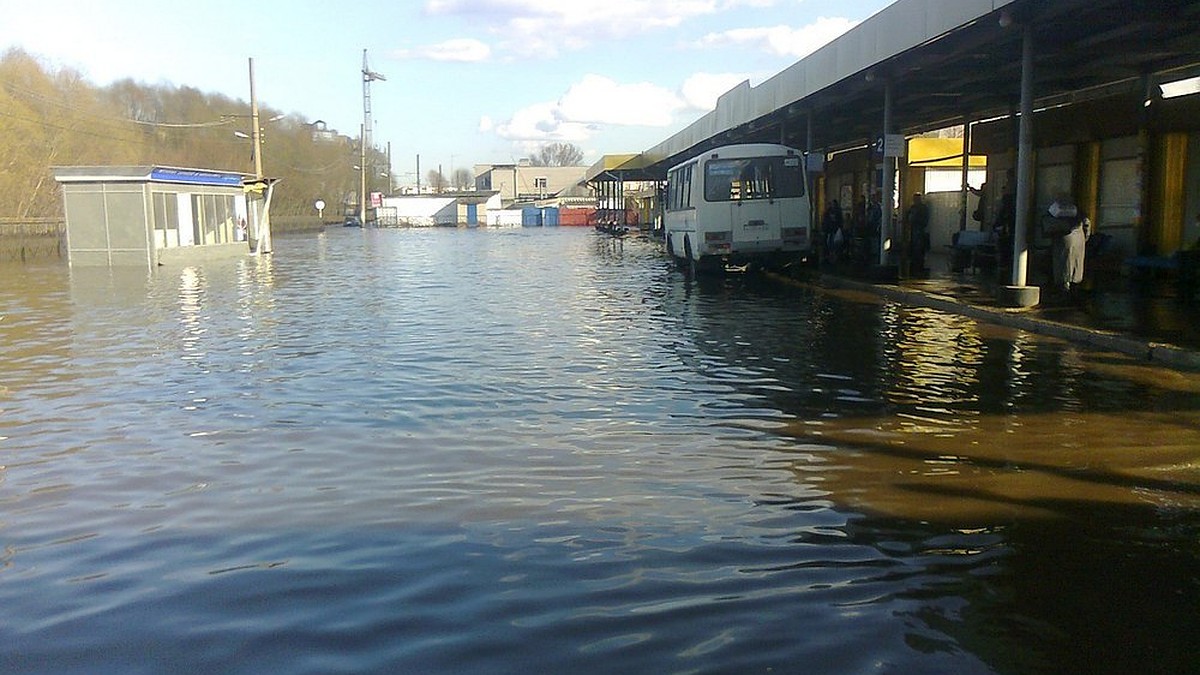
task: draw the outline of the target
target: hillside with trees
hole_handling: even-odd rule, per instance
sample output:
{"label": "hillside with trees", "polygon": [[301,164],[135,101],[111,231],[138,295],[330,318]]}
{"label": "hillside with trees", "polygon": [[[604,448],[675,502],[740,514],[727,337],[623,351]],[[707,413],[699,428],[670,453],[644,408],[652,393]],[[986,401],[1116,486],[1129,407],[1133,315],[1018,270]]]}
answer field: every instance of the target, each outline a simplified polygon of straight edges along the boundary
{"label": "hillside with trees", "polygon": [[[73,165],[157,165],[253,172],[249,103],[183,86],[149,85],[126,80],[103,87],[94,86],[73,69],[50,69],[24,50],[11,49],[0,58],[0,218],[19,219],[62,217],[62,201],[50,167]],[[286,115],[260,104],[264,174],[281,178],[271,210],[281,215],[312,214],[315,199],[325,199],[328,214],[340,209],[347,199],[356,200],[359,183],[357,140],[332,134],[297,114]],[[372,164],[386,167],[386,159],[373,149]],[[385,180],[376,176],[370,190],[383,190]]]}

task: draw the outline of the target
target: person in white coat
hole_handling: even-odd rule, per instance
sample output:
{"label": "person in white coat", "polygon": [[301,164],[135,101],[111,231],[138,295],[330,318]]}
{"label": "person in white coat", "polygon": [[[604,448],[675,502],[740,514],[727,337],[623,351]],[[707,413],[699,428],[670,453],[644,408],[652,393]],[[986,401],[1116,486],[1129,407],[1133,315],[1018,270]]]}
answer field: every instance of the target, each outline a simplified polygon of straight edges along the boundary
{"label": "person in white coat", "polygon": [[1044,230],[1053,241],[1052,256],[1052,276],[1053,290],[1065,294],[1069,293],[1083,281],[1086,243],[1089,221],[1068,196],[1061,195],[1049,206],[1044,223]]}

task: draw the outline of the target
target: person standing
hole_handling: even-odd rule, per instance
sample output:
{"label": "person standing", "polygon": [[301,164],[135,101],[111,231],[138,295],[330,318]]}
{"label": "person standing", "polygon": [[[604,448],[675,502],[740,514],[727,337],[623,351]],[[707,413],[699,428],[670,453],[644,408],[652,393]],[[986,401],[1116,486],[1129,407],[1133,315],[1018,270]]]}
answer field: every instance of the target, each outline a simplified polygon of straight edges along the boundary
{"label": "person standing", "polygon": [[997,242],[998,252],[998,262],[1000,266],[1006,268],[1010,267],[1014,254],[1014,247],[1013,234],[1015,227],[1016,208],[1015,203],[1015,182],[1010,169],[1008,179],[1004,186],[992,227]]}
{"label": "person standing", "polygon": [[976,195],[978,199],[976,208],[972,213],[972,219],[976,221],[980,224],[980,230],[984,229],[984,224],[987,214],[987,190],[988,186],[986,182],[979,188],[967,186],[970,193]]}
{"label": "person standing", "polygon": [[912,203],[906,213],[905,218],[909,233],[910,272],[911,276],[924,276],[927,272],[925,264],[925,258],[930,244],[928,227],[929,223],[929,211],[921,193],[914,193]]}
{"label": "person standing", "polygon": [[866,210],[866,214],[867,262],[871,264],[878,263],[882,222],[882,214],[881,197],[879,191],[873,190]]}
{"label": "person standing", "polygon": [[824,250],[824,258],[826,262],[835,262],[839,254],[841,233],[843,225],[843,214],[839,203],[836,199],[830,201],[822,220],[822,230]]}
{"label": "person standing", "polygon": [[1088,220],[1069,197],[1064,194],[1058,196],[1048,209],[1043,222],[1043,229],[1052,240],[1052,291],[1065,295],[1070,294],[1083,280]]}

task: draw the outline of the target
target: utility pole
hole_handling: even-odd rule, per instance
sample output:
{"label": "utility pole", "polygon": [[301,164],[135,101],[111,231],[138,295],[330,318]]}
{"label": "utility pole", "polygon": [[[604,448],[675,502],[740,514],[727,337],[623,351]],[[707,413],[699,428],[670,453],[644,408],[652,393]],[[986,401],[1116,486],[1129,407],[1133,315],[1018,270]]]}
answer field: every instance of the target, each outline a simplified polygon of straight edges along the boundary
{"label": "utility pole", "polygon": [[256,199],[246,206],[251,208],[254,227],[253,240],[255,244],[254,254],[271,253],[272,243],[269,210],[273,193],[273,188],[269,181],[265,181],[262,166],[262,156],[261,131],[259,117],[259,110],[256,96],[253,58],[249,58],[249,71],[253,151],[255,167],[255,179],[253,191],[261,191],[263,198],[260,206]]}
{"label": "utility pole", "polygon": [[252,138],[254,147],[253,151],[255,166],[255,175],[256,179],[262,179],[263,175],[261,151],[261,134],[259,118],[259,112],[255,90],[254,61],[252,57],[249,60],[249,73],[251,108]]}

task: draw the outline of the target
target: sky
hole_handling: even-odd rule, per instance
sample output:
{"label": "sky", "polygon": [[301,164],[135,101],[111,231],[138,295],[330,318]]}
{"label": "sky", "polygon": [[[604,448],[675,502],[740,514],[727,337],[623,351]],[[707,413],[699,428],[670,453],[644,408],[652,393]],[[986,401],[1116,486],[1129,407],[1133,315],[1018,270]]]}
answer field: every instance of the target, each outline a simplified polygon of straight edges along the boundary
{"label": "sky", "polygon": [[258,105],[311,121],[321,120],[340,133],[357,138],[364,115],[362,69],[364,49],[371,69],[387,78],[370,85],[374,145],[392,152],[393,175],[399,185],[415,183],[418,155],[422,174],[440,166],[446,174],[478,164],[514,162],[552,141],[578,145],[588,165],[606,154],[639,152],[656,145],[715,107],[716,97],[744,80],[759,84],[890,4],[892,0],[345,0],[336,3],[305,0],[192,0],[0,0],[0,51],[19,46],[51,68],[72,68],[100,87],[126,77],[145,84],[187,86],[249,102],[249,59],[253,58]]}

